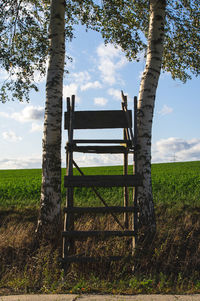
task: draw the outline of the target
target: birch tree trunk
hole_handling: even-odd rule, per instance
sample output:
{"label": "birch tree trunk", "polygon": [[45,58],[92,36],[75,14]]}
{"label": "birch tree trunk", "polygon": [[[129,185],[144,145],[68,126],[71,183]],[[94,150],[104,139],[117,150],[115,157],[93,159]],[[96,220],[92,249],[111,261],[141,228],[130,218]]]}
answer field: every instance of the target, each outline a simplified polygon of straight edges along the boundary
{"label": "birch tree trunk", "polygon": [[166,0],[150,0],[149,30],[148,35],[148,42],[146,64],[141,81],[138,102],[138,109],[139,109],[137,118],[138,128],[138,170],[144,175],[143,186],[138,188],[139,230],[139,241],[148,243],[152,238],[156,231],[156,224],[152,191],[151,174],[151,149],[152,127],[156,91],[161,70],[161,68],[163,53],[164,28],[165,22],[165,14]]}
{"label": "birch tree trunk", "polygon": [[46,85],[46,97],[44,122],[43,143],[42,180],[40,212],[39,215],[37,228],[36,232],[40,235],[51,238],[56,235],[60,221],[61,209],[61,147],[62,103],[63,79],[65,55],[65,0],[52,0],[51,3],[50,30],[50,53]]}

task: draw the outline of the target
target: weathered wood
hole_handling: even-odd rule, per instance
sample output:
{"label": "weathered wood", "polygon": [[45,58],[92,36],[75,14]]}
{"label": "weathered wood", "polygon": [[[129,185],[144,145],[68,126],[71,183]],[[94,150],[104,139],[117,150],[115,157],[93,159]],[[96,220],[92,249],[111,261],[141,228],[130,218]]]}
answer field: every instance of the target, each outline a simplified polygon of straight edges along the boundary
{"label": "weathered wood", "polygon": [[69,256],[64,259],[61,260],[61,261],[63,265],[66,263],[93,263],[97,262],[100,263],[107,262],[118,261],[122,260],[125,262],[129,262],[129,261],[134,259],[134,257],[132,256],[107,256],[109,257],[101,256],[96,257],[88,256],[84,256],[76,255],[74,256]]}
{"label": "weathered wood", "polygon": [[[137,174],[138,172],[137,155],[137,97],[134,97],[134,144],[136,147],[134,151],[134,160],[133,173]],[[133,225],[132,227],[135,232],[136,233],[134,238],[133,249],[134,249],[137,243],[138,223],[138,206],[137,201],[138,189],[136,186],[134,189],[133,198],[133,202],[135,210],[133,214]]]}
{"label": "weathered wood", "polygon": [[[93,129],[114,128],[125,128],[132,127],[132,122],[128,124],[127,117],[126,115],[128,114],[130,120],[132,120],[132,112],[130,109],[127,114],[123,111],[117,110],[108,111],[104,110],[106,111],[78,111],[74,112],[74,129]],[[69,112],[65,112],[65,129],[69,129]]]}
{"label": "weathered wood", "polygon": [[110,153],[112,154],[117,153],[115,154],[131,152],[127,147],[121,146],[81,146],[73,145],[71,146],[70,146],[74,152],[91,153]]}
{"label": "weathered wood", "polygon": [[107,207],[78,207],[68,208],[66,207],[62,210],[66,213],[71,213],[69,212],[76,213],[111,213],[115,213],[134,212],[134,207],[132,206],[125,207],[119,206],[111,206]]}
{"label": "weathered wood", "polygon": [[65,176],[64,179],[64,186],[67,187],[129,187],[140,186],[142,183],[142,177],[139,175],[110,175],[97,175],[93,176],[83,176],[85,177],[77,176]]}
{"label": "weathered wood", "polygon": [[[124,160],[123,169],[123,173],[126,177],[128,174],[128,152],[124,153]],[[129,202],[129,199],[128,188],[126,185],[124,188],[124,207],[127,207]],[[124,96],[122,91],[122,110],[127,110],[127,96]],[[129,227],[129,217],[127,212],[125,212],[124,215],[124,220],[125,228],[128,229]],[[129,138],[129,133],[127,128],[124,128],[123,131],[123,136],[124,140],[125,140]]]}
{"label": "weathered wood", "polygon": [[118,139],[75,139],[74,138],[73,143],[77,144],[82,143],[84,144],[91,143],[108,144],[117,144],[115,143],[123,144],[127,144],[127,146],[130,146],[131,145],[131,141],[130,140]]}
{"label": "weathered wood", "polygon": [[128,230],[122,231],[105,231],[101,230],[103,231],[66,231],[62,232],[63,237],[75,238],[80,240],[85,239],[86,239],[89,237],[98,237],[102,239],[108,237],[114,236],[123,237],[127,237],[134,236],[136,232]]}
{"label": "weathered wood", "polygon": [[[75,97],[74,95],[73,95],[70,103],[70,98],[67,98],[67,107],[70,118],[68,132],[68,137],[69,143],[72,143],[73,139],[73,121],[74,113],[75,101]],[[72,253],[73,253],[74,245],[74,239],[72,238],[68,239],[70,238],[63,237],[63,257],[64,257]],[[65,214],[64,221],[64,231],[69,231],[74,230],[74,217],[73,213],[67,213],[69,214]],[[73,152],[71,151],[67,151],[67,159],[66,157],[67,165],[67,176],[73,176]],[[68,208],[74,207],[73,206],[73,187],[68,187],[66,197],[66,204]]]}

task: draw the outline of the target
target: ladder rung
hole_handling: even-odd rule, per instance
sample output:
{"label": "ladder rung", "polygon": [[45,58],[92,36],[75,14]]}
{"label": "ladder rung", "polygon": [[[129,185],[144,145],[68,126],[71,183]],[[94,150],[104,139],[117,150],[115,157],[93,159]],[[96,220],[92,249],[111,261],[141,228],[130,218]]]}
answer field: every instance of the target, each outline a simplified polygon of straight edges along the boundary
{"label": "ladder rung", "polygon": [[116,154],[123,153],[130,153],[134,151],[132,151],[126,147],[122,146],[79,146],[73,145],[71,149],[75,152],[90,153],[100,153],[98,154],[109,153],[113,154],[116,153]]}
{"label": "ladder rung", "polygon": [[92,143],[96,144],[94,143],[105,144],[117,144],[115,143],[124,144],[131,145],[132,141],[131,140],[115,139],[110,140],[108,139],[92,139],[94,140],[90,139],[75,139],[74,138],[73,143],[77,144],[80,143],[85,144]]}
{"label": "ladder rung", "polygon": [[142,184],[142,177],[139,175],[97,175],[93,176],[65,176],[64,179],[64,186],[67,187],[132,187],[141,186]]}
{"label": "ladder rung", "polygon": [[69,207],[65,207],[64,210],[65,213],[119,213],[130,212],[134,212],[134,206],[125,207],[119,206],[110,206],[108,207]]}
{"label": "ladder rung", "polygon": [[87,263],[96,262],[107,262],[123,260],[124,261],[129,261],[135,257],[131,256],[101,256],[97,257],[83,256],[73,255],[75,256],[68,256],[65,258],[61,259],[61,261],[64,265],[65,263],[78,262]]}
{"label": "ladder rung", "polygon": [[111,236],[116,236],[120,237],[127,236],[133,236],[135,235],[135,231],[127,230],[123,231],[65,231],[62,233],[63,237],[73,238],[80,239],[86,239],[89,237],[96,237],[103,238]]}

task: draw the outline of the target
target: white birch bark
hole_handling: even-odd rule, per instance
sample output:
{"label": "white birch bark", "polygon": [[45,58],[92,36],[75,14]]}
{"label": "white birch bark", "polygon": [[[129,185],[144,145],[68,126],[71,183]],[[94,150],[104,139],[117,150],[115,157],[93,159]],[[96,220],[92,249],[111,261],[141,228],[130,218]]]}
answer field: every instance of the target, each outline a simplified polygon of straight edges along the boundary
{"label": "white birch bark", "polygon": [[148,240],[148,237],[152,237],[156,230],[156,225],[152,192],[151,173],[151,149],[152,127],[156,91],[161,70],[163,51],[164,27],[165,21],[165,14],[166,0],[150,0],[150,8],[149,25],[148,40],[146,64],[141,81],[138,102],[138,108],[139,110],[137,118],[138,128],[138,171],[144,175],[143,186],[138,188],[139,229],[140,231],[139,239],[144,240]]}
{"label": "white birch bark", "polygon": [[65,0],[52,0],[51,3],[50,32],[50,53],[46,85],[46,97],[44,122],[43,143],[42,179],[41,198],[40,212],[38,221],[37,232],[45,235],[44,231],[56,231],[57,228],[60,221],[61,199],[61,136],[62,114],[62,101],[63,79],[65,55]]}

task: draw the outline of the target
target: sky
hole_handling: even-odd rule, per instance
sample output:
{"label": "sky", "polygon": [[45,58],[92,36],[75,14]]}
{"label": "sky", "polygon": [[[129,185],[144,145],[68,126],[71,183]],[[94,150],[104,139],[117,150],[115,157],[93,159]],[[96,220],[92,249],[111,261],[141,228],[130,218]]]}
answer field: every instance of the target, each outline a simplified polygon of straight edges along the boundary
{"label": "sky", "polygon": [[[67,68],[70,74],[65,74],[63,90],[64,112],[66,107],[66,97],[76,94],[75,110],[121,110],[121,89],[128,98],[128,108],[133,110],[133,98],[138,95],[141,76],[145,66],[145,62],[142,58],[139,63],[128,61],[121,50],[109,44],[105,46],[99,33],[85,31],[79,27],[76,32],[76,38],[70,43],[66,43],[67,54],[74,58],[72,62],[67,61]],[[199,78],[194,77],[185,84],[171,79],[170,73],[162,73],[160,78],[156,96],[156,101],[153,124],[152,139],[152,163],[192,161],[200,160],[200,82]],[[43,125],[45,98],[45,79],[37,78],[39,93],[31,92],[29,103],[21,103],[17,101],[9,101],[4,104],[0,102],[0,169],[16,169],[41,168]],[[84,154],[76,153],[75,159],[79,166],[86,166],[117,165],[122,164],[122,155],[105,155]],[[75,133],[75,138],[115,138],[119,139],[123,138],[122,130],[92,130],[88,131],[80,130]],[[63,129],[62,136],[62,166],[65,167],[65,144],[67,140],[67,131]],[[4,80],[6,75],[4,71],[0,69],[0,81]]]}

